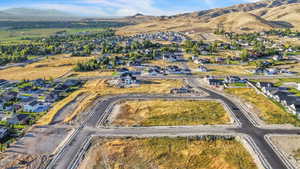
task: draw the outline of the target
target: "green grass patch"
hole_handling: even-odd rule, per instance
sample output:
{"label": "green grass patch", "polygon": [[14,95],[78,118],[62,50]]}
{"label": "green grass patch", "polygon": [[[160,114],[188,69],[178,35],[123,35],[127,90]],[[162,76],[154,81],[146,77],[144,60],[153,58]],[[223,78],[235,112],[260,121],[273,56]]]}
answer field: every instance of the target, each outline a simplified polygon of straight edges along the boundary
{"label": "green grass patch", "polygon": [[290,92],[296,95],[296,96],[300,96],[300,91],[295,88],[291,88],[290,90],[289,88],[289,92]]}

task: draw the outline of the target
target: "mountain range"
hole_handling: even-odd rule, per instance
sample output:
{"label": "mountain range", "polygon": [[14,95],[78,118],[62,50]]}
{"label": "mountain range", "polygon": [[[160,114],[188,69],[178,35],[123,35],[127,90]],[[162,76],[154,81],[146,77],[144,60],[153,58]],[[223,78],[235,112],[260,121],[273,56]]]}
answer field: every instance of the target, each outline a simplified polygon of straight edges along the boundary
{"label": "mountain range", "polygon": [[[181,14],[170,16],[146,16],[140,13],[135,15],[121,18],[110,18],[112,19],[104,18],[101,19],[97,18],[91,20],[106,20],[129,22],[133,23],[136,25],[124,27],[120,29],[120,32],[125,32],[129,34],[141,32],[162,31],[178,31],[196,33],[206,31],[212,31],[216,29],[221,28],[227,31],[242,32],[267,30],[277,28],[288,28],[300,30],[300,0],[263,0],[258,2],[242,4],[223,8],[218,8]],[[69,13],[56,10],[48,10],[25,8],[13,8],[0,11],[0,20],[21,21],[67,20],[84,19]]]}
{"label": "mountain range", "polygon": [[80,17],[66,12],[58,11],[60,10],[48,9],[43,9],[23,8],[11,8],[9,9],[1,10],[0,13],[0,20],[17,20],[15,21],[22,20],[30,21],[35,20],[58,20],[73,19],[78,18]]}
{"label": "mountain range", "polygon": [[[121,29],[120,32],[125,32],[129,34],[139,32],[140,30],[147,31],[179,31],[195,33],[205,31],[212,31],[221,27],[223,29],[227,31],[242,32],[267,30],[277,28],[288,28],[300,30],[300,0],[264,0],[254,3],[248,3],[222,8],[218,8],[207,10],[181,14],[171,16],[151,17],[143,16],[143,22],[138,22],[142,19],[139,19],[136,25],[127,27]],[[141,13],[137,18],[142,18]]]}

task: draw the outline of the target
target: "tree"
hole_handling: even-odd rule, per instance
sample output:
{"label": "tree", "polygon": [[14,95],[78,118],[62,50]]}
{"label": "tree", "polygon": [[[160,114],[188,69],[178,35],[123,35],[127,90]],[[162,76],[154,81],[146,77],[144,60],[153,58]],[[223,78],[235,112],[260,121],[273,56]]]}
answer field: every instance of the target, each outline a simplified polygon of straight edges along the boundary
{"label": "tree", "polygon": [[91,46],[90,45],[86,45],[82,48],[84,48],[83,51],[85,54],[90,55],[91,53]]}
{"label": "tree", "polygon": [[250,56],[250,54],[248,50],[247,49],[243,49],[241,55],[240,54],[242,61],[246,62],[244,61],[248,61],[248,59]]}

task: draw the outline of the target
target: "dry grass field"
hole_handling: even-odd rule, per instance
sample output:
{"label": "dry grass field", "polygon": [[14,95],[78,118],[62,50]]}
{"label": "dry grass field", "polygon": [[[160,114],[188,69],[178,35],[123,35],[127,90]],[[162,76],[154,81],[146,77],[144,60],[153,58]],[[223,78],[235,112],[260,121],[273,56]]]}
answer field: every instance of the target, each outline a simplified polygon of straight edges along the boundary
{"label": "dry grass field", "polygon": [[[212,32],[216,29],[219,24],[223,25],[226,31],[240,32],[253,31],[259,31],[271,29],[276,27],[274,23],[273,26],[270,22],[260,17],[250,13],[242,12],[235,12],[216,17],[208,20],[204,20],[198,17],[194,17],[190,15],[182,16],[175,17],[175,18],[159,20],[159,19],[154,20],[142,23],[136,25],[123,27],[118,30],[116,34],[123,35],[131,35],[141,33],[150,33],[160,31],[188,32],[190,37],[197,39],[204,32]],[[247,30],[240,29],[242,28],[247,28]]]}
{"label": "dry grass field", "polygon": [[52,56],[46,59],[27,65],[24,67],[12,67],[7,69],[1,70],[0,71],[0,77],[1,79],[12,80],[32,80],[40,78],[50,79],[51,78],[57,78],[64,75],[69,72],[71,72],[75,64],[91,59],[91,57],[68,57],[65,55],[55,55],[57,56]]}
{"label": "dry grass field", "polygon": [[112,168],[117,169],[121,168],[125,169],[148,168],[171,169],[177,169],[181,168],[192,169],[258,169],[250,154],[246,150],[241,143],[235,140],[231,140],[219,139],[211,141],[192,138],[185,138],[144,138],[138,139],[134,138],[122,139],[97,139],[96,143],[91,148],[87,156],[88,158],[83,161],[79,169],[99,169]]}
{"label": "dry grass field", "polygon": [[155,60],[149,61],[149,64],[156,66],[165,67],[174,65],[179,66],[180,66],[180,63],[176,62],[168,62],[164,60],[160,59],[161,60]]}
{"label": "dry grass field", "polygon": [[[86,83],[79,91],[89,95],[82,102],[78,104],[75,110],[70,115],[65,118],[64,122],[69,122],[76,118],[79,113],[82,112],[88,108],[95,100],[96,99],[101,96],[118,94],[135,93],[143,93],[158,94],[169,93],[172,88],[178,88],[183,86],[184,85],[183,81],[179,80],[153,80],[139,86],[130,88],[118,88],[112,87],[107,84],[107,80],[91,80]],[[65,102],[66,104],[69,102]]]}
{"label": "dry grass field", "polygon": [[184,84],[182,80],[159,80],[143,81],[142,84],[136,87],[128,88],[116,88],[108,85],[107,80],[94,80],[87,82],[88,83],[84,86],[83,90],[90,91],[99,95],[111,95],[116,94],[137,93],[148,93],[157,94],[161,93],[161,94],[165,93],[169,93],[172,88],[178,88],[183,86]]}
{"label": "dry grass field", "polygon": [[247,102],[253,105],[259,114],[258,114],[260,118],[269,124],[291,124],[296,126],[300,126],[300,120],[296,117],[286,111],[278,104],[260,94],[257,94],[255,90],[254,89],[244,88],[240,88],[238,89],[226,89],[225,92],[229,93],[229,94],[237,96],[246,102]]}
{"label": "dry grass field", "polygon": [[246,70],[248,70],[252,68],[251,66],[237,65],[205,65],[205,67],[210,71],[206,72],[201,72],[197,71],[197,68],[201,65],[194,64],[196,63],[189,62],[188,64],[191,69],[195,71],[194,72],[195,74],[204,75],[217,75],[223,76],[230,75],[251,75],[251,73]]}
{"label": "dry grass field", "polygon": [[39,120],[37,124],[40,125],[45,125],[50,124],[57,113],[67,105],[74,100],[80,95],[87,94],[87,96],[76,106],[75,110],[64,119],[64,122],[69,122],[73,120],[80,113],[86,110],[97,98],[101,96],[118,94],[135,93],[143,93],[158,94],[169,93],[172,88],[178,88],[184,85],[183,81],[179,80],[153,80],[139,86],[131,88],[118,88],[112,87],[108,85],[106,80],[93,80],[87,82],[80,90],[76,91],[64,99],[54,105],[54,107],[50,109],[50,111]]}
{"label": "dry grass field", "polygon": [[98,76],[111,76],[115,73],[112,71],[104,72],[98,71],[82,72],[74,72],[72,71],[69,75],[69,76],[76,77],[83,77]]}
{"label": "dry grass field", "polygon": [[116,113],[116,116],[112,123],[113,125],[118,126],[165,126],[188,125],[207,125],[226,124],[230,123],[230,119],[228,114],[221,103],[214,101],[203,101],[177,100],[173,101],[165,100],[149,100],[145,101],[127,101],[119,105],[120,107],[118,111],[112,113]]}

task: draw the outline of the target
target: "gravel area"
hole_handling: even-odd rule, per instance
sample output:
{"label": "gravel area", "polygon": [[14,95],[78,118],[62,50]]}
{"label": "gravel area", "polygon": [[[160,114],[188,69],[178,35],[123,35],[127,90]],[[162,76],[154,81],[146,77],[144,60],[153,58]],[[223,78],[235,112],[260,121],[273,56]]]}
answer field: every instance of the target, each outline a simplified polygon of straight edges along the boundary
{"label": "gravel area", "polygon": [[0,168],[9,168],[13,167],[14,169],[21,168],[31,169],[38,168],[46,162],[48,158],[64,140],[68,135],[71,130],[72,129],[61,127],[46,126],[48,127],[34,127],[22,138],[14,144],[5,152],[0,155]]}
{"label": "gravel area", "polygon": [[295,161],[299,169],[300,167],[300,136],[272,136],[271,139],[272,143],[282,151],[287,154],[289,158],[291,161]]}

